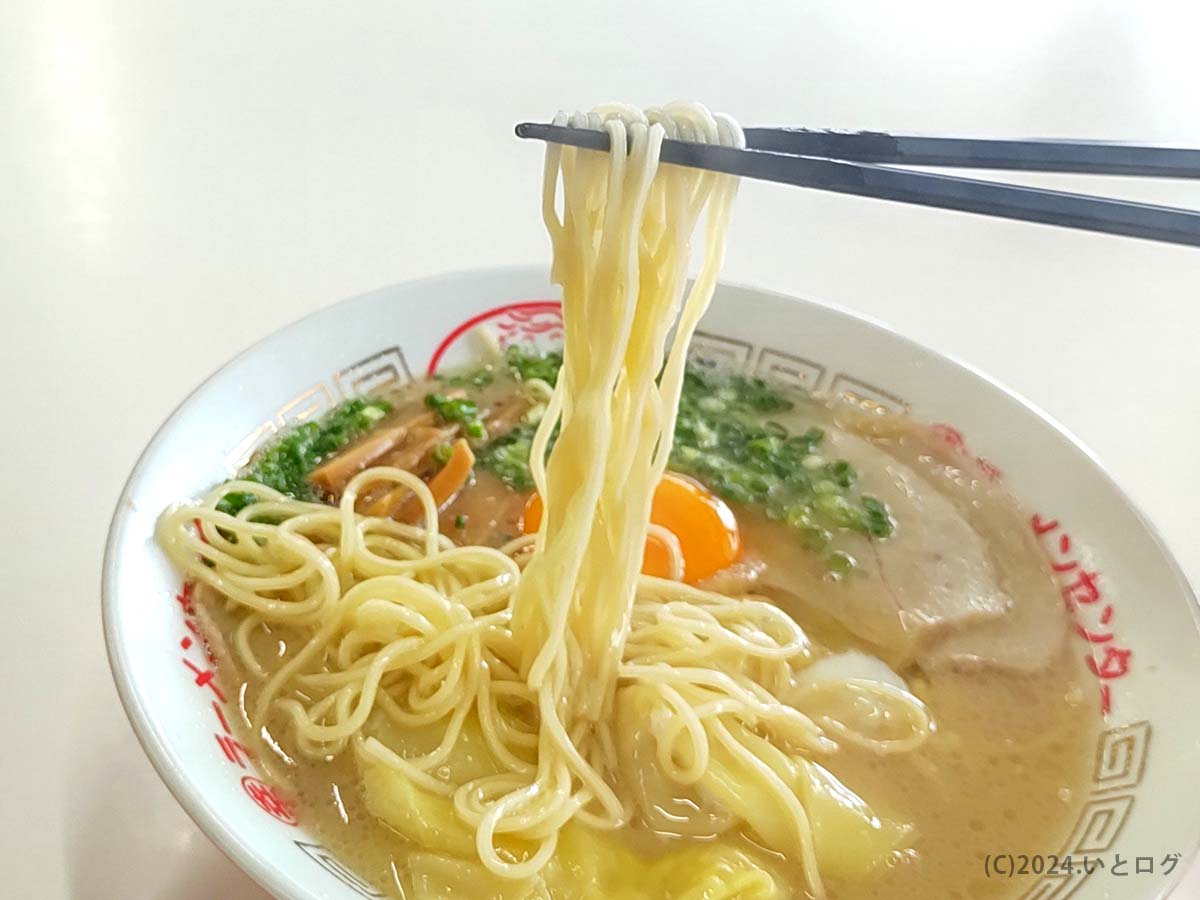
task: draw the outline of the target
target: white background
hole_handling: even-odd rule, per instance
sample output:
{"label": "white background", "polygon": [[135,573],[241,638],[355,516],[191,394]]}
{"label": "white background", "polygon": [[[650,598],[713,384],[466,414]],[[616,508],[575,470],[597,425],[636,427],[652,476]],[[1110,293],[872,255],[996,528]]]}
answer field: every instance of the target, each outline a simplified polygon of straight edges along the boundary
{"label": "white background", "polygon": [[[304,313],[370,287],[455,268],[547,259],[537,208],[541,150],[511,137],[513,123],[614,98],[647,104],[678,98],[700,99],[749,123],[1017,136],[1050,135],[1200,144],[1200,11],[1188,2],[889,3],[711,2],[250,3],[243,0],[116,2],[9,0],[0,5],[0,471],[0,687],[6,700],[0,755],[0,856],[6,897],[249,899],[264,896],[202,837],[161,786],[127,727],[109,678],[100,631],[98,573],[108,518],[128,469],[153,431],[187,390],[242,347]],[[1159,528],[1194,582],[1199,581],[1200,404],[1200,252],[746,183],[736,213],[726,276],[862,311],[985,370],[1044,407],[1090,444]],[[1200,185],[1045,177],[1044,182],[1200,207]],[[1200,896],[1199,871],[1179,896]]]}

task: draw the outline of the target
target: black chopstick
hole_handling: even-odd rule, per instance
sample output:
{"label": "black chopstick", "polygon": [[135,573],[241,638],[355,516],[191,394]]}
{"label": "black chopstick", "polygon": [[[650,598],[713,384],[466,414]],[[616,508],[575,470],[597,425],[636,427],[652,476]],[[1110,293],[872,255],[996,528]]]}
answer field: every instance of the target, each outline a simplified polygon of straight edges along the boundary
{"label": "black chopstick", "polygon": [[[1200,212],[1191,210],[978,180],[845,160],[751,149],[747,150],[667,140],[662,144],[661,162],[723,172],[744,177],[866,197],[1177,244],[1200,246]],[[605,151],[610,147],[607,132],[524,122],[516,127],[517,136]]]}
{"label": "black chopstick", "polygon": [[1006,140],[785,128],[745,128],[746,148],[853,161],[914,166],[928,166],[1193,179],[1200,178],[1200,149],[1112,142],[1046,139]]}

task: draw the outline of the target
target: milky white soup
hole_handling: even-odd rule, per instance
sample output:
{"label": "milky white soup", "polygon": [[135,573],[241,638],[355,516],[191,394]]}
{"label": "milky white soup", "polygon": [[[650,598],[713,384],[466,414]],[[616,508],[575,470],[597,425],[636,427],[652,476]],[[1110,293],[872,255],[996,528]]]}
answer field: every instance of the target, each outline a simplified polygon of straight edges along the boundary
{"label": "milky white soup", "polygon": [[[1028,528],[1028,517],[1004,489],[915,420],[812,399],[752,380],[691,368],[686,380],[667,479],[656,494],[651,520],[676,535],[687,581],[731,597],[765,598],[797,622],[812,643],[812,662],[798,674],[797,695],[817,722],[853,720],[865,698],[821,694],[821,680],[864,676],[902,685],[924,704],[935,727],[916,749],[885,754],[847,742],[815,761],[867,807],[874,829],[852,819],[812,821],[824,887],[830,899],[1016,898],[1031,881],[985,878],[985,854],[1055,853],[1063,844],[1085,800],[1099,715],[1077,654],[1068,653],[1066,616],[1049,565]],[[505,881],[481,869],[448,801],[383,778],[352,751],[317,760],[295,752],[286,716],[273,714],[260,732],[244,734],[265,773],[294,794],[301,823],[364,879],[397,898],[807,896],[801,862],[768,849],[751,827],[715,821],[707,833],[675,835],[641,819],[605,833],[574,824],[566,828],[542,885]],[[260,453],[247,472],[281,490],[335,505],[350,478],[370,466],[397,466],[430,481],[452,461],[456,441],[467,440],[474,456],[467,479],[441,502],[440,530],[461,545],[511,546],[536,528],[540,510],[528,468],[530,441],[561,359],[519,349],[486,366],[346,407],[312,427],[307,441]],[[201,589],[198,603],[226,685],[250,711],[265,680],[245,660],[269,670],[296,652],[305,635],[284,627],[255,624],[211,589]],[[427,753],[435,735],[377,720],[367,725],[402,753]],[[468,726],[447,767],[487,769],[488,750]],[[361,494],[358,508],[404,518],[405,497],[379,508],[387,488]],[[650,535],[642,570],[667,577],[671,559]],[[635,747],[647,722],[627,719]],[[766,874],[737,894],[746,872]]]}

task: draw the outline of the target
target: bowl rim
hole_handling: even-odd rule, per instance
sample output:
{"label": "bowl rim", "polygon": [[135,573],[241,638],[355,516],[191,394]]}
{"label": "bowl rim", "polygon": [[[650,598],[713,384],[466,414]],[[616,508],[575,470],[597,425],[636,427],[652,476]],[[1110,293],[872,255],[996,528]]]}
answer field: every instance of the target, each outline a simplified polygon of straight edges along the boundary
{"label": "bowl rim", "polygon": [[[215,846],[262,887],[281,900],[306,900],[317,895],[310,892],[307,897],[295,892],[287,871],[236,837],[224,822],[224,818],[175,762],[165,735],[159,730],[132,681],[124,644],[118,628],[115,575],[117,567],[116,550],[126,529],[133,489],[144,473],[164,435],[182,409],[218,377],[282,333],[330,311],[400,287],[419,288],[469,277],[482,279],[503,275],[547,275],[547,266],[518,264],[451,269],[386,285],[337,300],[279,326],[235,354],[196,385],[167,414],[138,455],[115,504],[105,544],[101,580],[101,613],[108,666],[123,708],[137,738],[149,760],[176,801]],[[884,321],[833,303],[818,301],[723,278],[717,287],[741,290],[835,313],[876,330],[919,351],[937,357],[973,375],[1043,421],[1089,460],[1113,492],[1132,512],[1168,564],[1169,572],[1190,608],[1196,632],[1200,637],[1200,598],[1157,527],[1117,481],[1096,454],[1066,426],[1020,393],[951,353],[941,351],[906,336]],[[1200,836],[1154,898],[1160,900],[1170,897],[1200,857]]]}

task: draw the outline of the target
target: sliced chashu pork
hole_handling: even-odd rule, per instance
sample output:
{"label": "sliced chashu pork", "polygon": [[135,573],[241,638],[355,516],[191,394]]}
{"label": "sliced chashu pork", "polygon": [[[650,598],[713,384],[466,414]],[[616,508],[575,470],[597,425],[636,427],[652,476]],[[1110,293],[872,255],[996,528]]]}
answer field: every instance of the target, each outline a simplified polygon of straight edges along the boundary
{"label": "sliced chashu pork", "polygon": [[822,449],[827,456],[846,459],[856,468],[863,493],[883,500],[899,524],[891,538],[879,542],[851,532],[839,536],[837,544],[859,563],[854,575],[837,582],[830,579],[823,558],[802,548],[793,530],[760,519],[744,521],[746,546],[752,550],[747,564],[761,563],[757,576],[760,587],[772,593],[786,593],[815,608],[879,650],[891,663],[902,665],[912,661],[929,643],[959,628],[1003,616],[1011,604],[1000,587],[985,541],[947,498],[916,471],[864,439],[840,429],[828,429]]}
{"label": "sliced chashu pork", "polygon": [[838,411],[838,427],[827,427],[823,450],[827,456],[847,459],[857,469],[862,492],[886,502],[898,524],[894,536],[882,541],[855,534],[839,535],[839,545],[860,563],[853,575],[839,582],[830,579],[819,556],[801,549],[788,529],[749,514],[742,519],[751,556],[710,580],[708,587],[725,592],[760,590],[818,611],[873,647],[897,668],[915,662],[926,668],[995,669],[1030,672],[1045,668],[1064,644],[1068,624],[1047,558],[1030,531],[1025,515],[1004,488],[988,480],[976,464],[919,423],[893,416],[879,416],[844,407]]}
{"label": "sliced chashu pork", "polygon": [[840,423],[869,439],[872,445],[897,463],[907,465],[928,489],[942,495],[959,519],[984,539],[995,587],[1007,600],[1007,611],[995,620],[957,627],[922,646],[917,659],[924,667],[991,668],[1030,672],[1045,669],[1061,650],[1068,634],[1068,620],[1057,581],[1045,553],[1032,531],[1027,516],[1004,486],[987,477],[975,461],[927,427],[906,418],[870,415],[849,408],[840,413]]}

